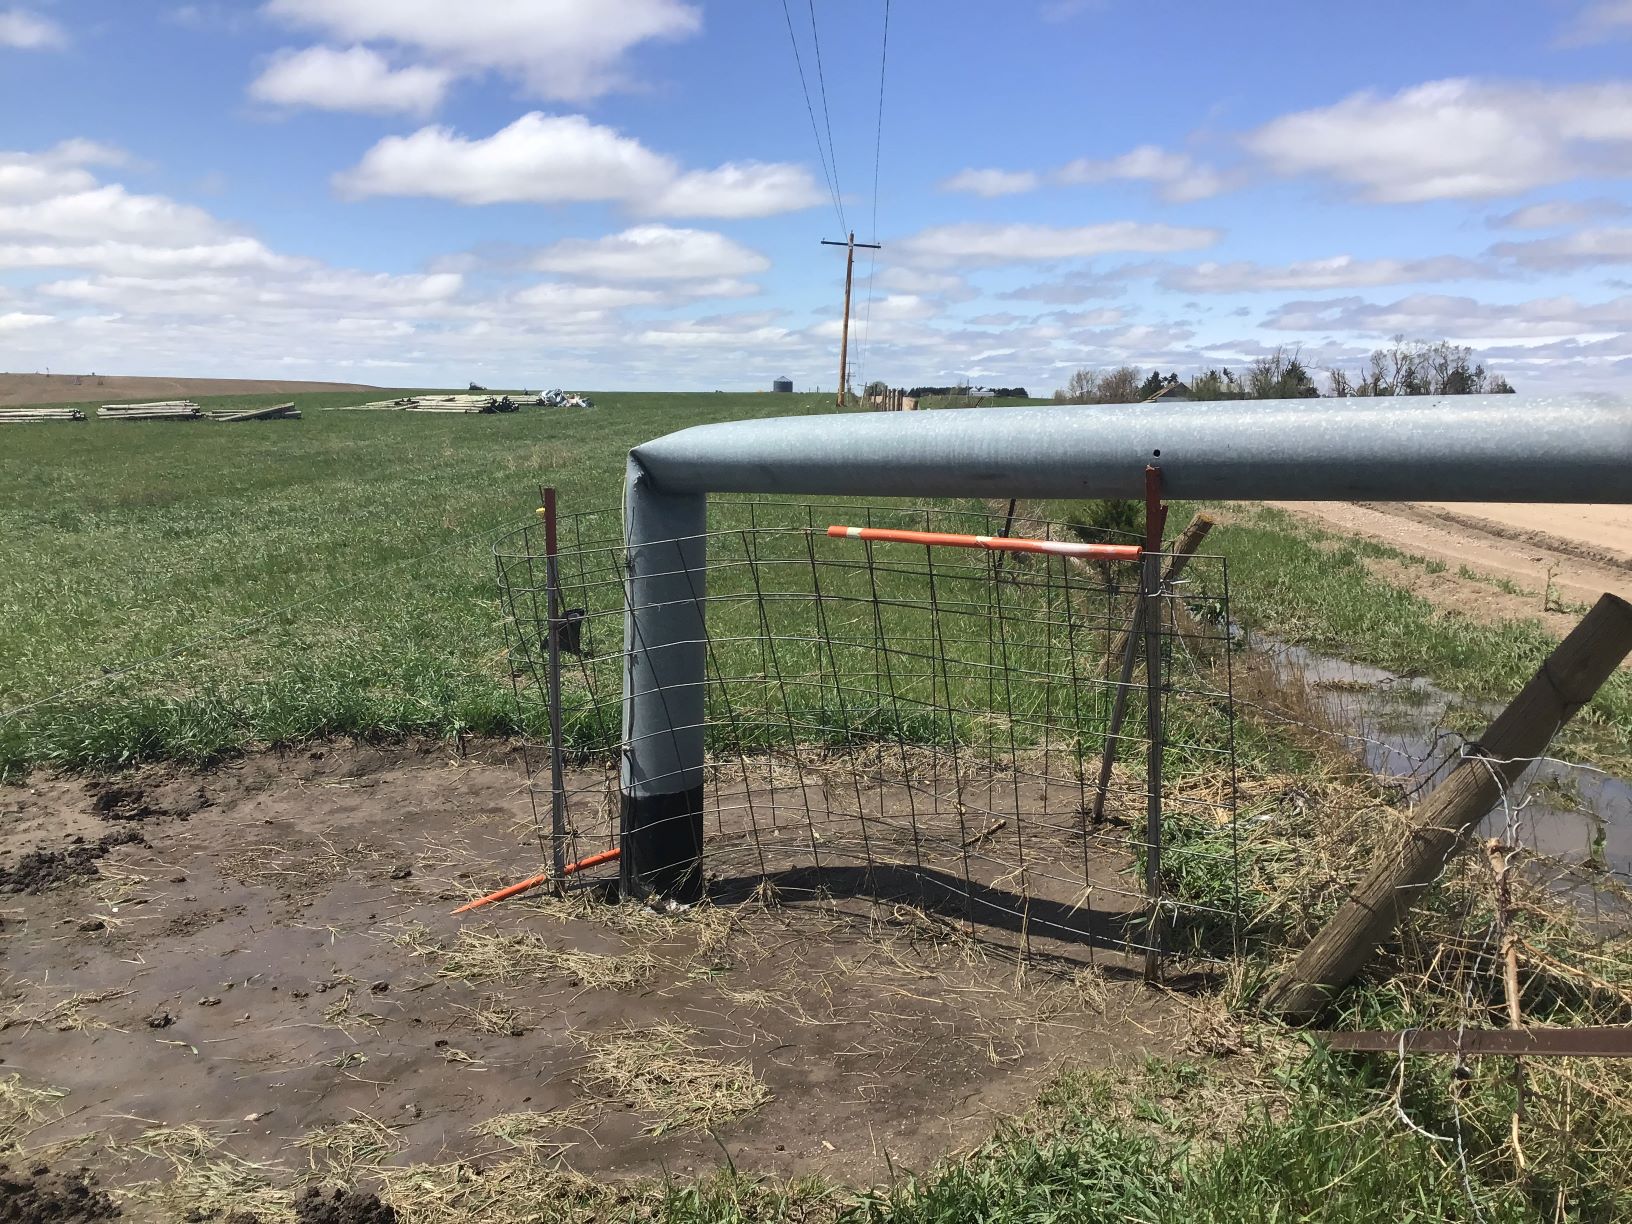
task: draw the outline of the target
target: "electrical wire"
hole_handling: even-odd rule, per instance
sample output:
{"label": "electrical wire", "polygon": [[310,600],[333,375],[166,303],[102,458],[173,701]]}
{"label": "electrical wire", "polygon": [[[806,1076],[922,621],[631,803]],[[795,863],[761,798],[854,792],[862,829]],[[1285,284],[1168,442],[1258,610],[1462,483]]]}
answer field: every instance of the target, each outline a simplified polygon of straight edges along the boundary
{"label": "electrical wire", "polygon": [[[885,0],[875,139],[875,154],[871,201],[871,242],[878,243],[878,211],[882,131],[886,79],[890,8],[890,0]],[[870,251],[865,302],[859,349],[858,373],[863,384],[863,394],[866,394],[866,363],[870,348],[870,318],[873,295],[876,252]]]}
{"label": "electrical wire", "polygon": [[835,175],[830,167],[827,152],[823,145],[808,86],[787,0],[783,0],[784,13],[797,70],[820,160],[832,202],[842,230],[845,224],[842,203],[837,187]]}
{"label": "electrical wire", "polygon": [[844,217],[842,203],[842,193],[831,126],[831,122],[819,41],[814,0],[808,0],[811,22],[814,51],[827,135],[828,154],[832,167],[832,175],[833,185],[840,212],[841,227],[848,233],[848,224]]}

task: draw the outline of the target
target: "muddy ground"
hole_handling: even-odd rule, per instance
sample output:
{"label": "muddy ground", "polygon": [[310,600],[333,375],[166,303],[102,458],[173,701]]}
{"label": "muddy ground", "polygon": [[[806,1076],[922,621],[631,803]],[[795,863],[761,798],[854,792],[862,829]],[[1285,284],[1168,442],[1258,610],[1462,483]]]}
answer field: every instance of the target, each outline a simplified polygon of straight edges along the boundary
{"label": "muddy ground", "polygon": [[[606,902],[599,886],[562,899],[536,895],[454,917],[455,904],[537,870],[541,858],[524,776],[511,746],[329,746],[251,756],[204,772],[152,767],[101,780],[43,775],[0,790],[0,1024],[0,1160],[61,1170],[88,1165],[133,1218],[162,1218],[200,1201],[223,1213],[234,1191],[191,1186],[200,1169],[232,1168],[282,1194],[314,1182],[364,1184],[374,1168],[545,1155],[595,1177],[714,1169],[727,1151],[740,1169],[871,1182],[981,1141],[998,1118],[1025,1108],[1059,1062],[1111,1065],[1184,1046],[1208,1009],[1181,993],[1145,987],[1130,959],[1070,936],[958,912],[955,888],[874,900],[878,882],[835,866],[825,883],[795,845],[769,890],[741,846],[711,862],[714,901],[674,916]],[[1077,913],[1068,884],[1083,870],[1064,823],[1056,839],[1033,838],[1026,913]],[[1129,863],[1118,853],[1096,851],[1087,876],[1105,887],[1096,922],[1113,923]],[[995,854],[977,885],[984,897],[1014,896],[1013,866]],[[1027,937],[1038,955],[1025,964],[1012,951]]]}

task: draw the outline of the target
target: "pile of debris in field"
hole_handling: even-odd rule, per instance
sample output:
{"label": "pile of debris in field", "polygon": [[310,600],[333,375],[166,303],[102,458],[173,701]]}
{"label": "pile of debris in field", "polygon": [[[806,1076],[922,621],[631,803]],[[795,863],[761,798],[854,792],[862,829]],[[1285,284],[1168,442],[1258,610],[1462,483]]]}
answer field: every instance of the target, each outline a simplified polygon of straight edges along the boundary
{"label": "pile of debris in field", "polygon": [[285,403],[257,409],[206,412],[205,416],[212,421],[225,422],[300,419],[302,414],[291,400]]}
{"label": "pile of debris in field", "polygon": [[87,419],[83,411],[70,408],[26,408],[0,410],[0,423],[31,423],[55,421],[83,421]]}
{"label": "pile of debris in field", "polygon": [[337,410],[352,411],[402,411],[440,413],[481,414],[515,412],[522,406],[508,395],[476,394],[445,394],[441,395],[418,395],[346,406],[340,406]]}
{"label": "pile of debris in field", "polygon": [[201,420],[203,415],[198,404],[191,400],[171,400],[126,404],[106,404],[98,409],[97,417],[118,420]]}
{"label": "pile of debris in field", "polygon": [[537,398],[536,403],[542,407],[591,408],[595,405],[588,396],[576,393],[566,393],[559,389],[553,389],[542,393]]}
{"label": "pile of debris in field", "polygon": [[339,407],[342,411],[392,411],[477,414],[516,412],[525,406],[583,408],[593,408],[593,402],[589,397],[556,389],[534,396],[524,393],[472,393],[422,394]]}
{"label": "pile of debris in field", "polygon": [[204,411],[191,399],[130,404],[105,404],[97,412],[98,417],[114,420],[206,420],[218,422],[232,422],[301,419],[301,413],[293,401],[259,408]]}

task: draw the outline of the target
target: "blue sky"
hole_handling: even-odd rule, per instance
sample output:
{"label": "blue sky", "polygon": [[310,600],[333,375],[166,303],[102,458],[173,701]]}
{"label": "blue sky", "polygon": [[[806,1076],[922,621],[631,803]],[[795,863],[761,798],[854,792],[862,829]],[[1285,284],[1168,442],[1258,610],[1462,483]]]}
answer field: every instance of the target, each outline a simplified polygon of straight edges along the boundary
{"label": "blue sky", "polygon": [[859,262],[854,374],[902,385],[970,379],[1049,392],[1078,367],[1129,363],[1184,373],[1292,345],[1315,367],[1350,366],[1392,335],[1465,342],[1525,391],[1626,388],[1632,369],[1632,0],[1234,5],[1166,0],[1019,0],[1003,5],[892,0],[884,64],[884,0],[236,0],[0,1],[0,369],[350,379],[396,385],[487,384],[689,389],[762,387],[783,373],[807,388],[835,386],[842,254],[818,244],[848,227],[885,249]]}

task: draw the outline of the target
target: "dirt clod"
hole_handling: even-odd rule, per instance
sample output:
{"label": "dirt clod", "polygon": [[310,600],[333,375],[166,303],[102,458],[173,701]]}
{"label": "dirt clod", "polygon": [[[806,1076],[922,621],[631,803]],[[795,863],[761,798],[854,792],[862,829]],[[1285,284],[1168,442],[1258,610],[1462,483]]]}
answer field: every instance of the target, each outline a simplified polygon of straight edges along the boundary
{"label": "dirt clod", "polygon": [[64,850],[32,850],[22,854],[13,867],[0,866],[0,892],[40,894],[57,885],[83,878],[98,875],[97,860],[105,857],[113,847],[130,844],[148,844],[140,833],[132,828],[107,835],[95,842],[77,839]]}
{"label": "dirt clod", "polygon": [[175,1017],[167,1011],[163,1011],[151,1016],[147,1021],[148,1028],[161,1029],[169,1027],[175,1023]]}
{"label": "dirt clod", "polygon": [[47,1166],[36,1166],[25,1174],[15,1172],[0,1164],[0,1224],[85,1224],[118,1218],[122,1213],[106,1192],[94,1189],[94,1181],[85,1169],[53,1174]]}
{"label": "dirt clod", "polygon": [[106,929],[106,925],[105,921],[95,918],[92,918],[81,921],[78,925],[77,929],[81,932],[90,933],[98,932]]}
{"label": "dirt clod", "polygon": [[389,878],[393,880],[403,880],[411,877],[413,873],[412,868],[407,865],[398,865],[392,871]]}
{"label": "dirt clod", "polygon": [[295,1203],[298,1224],[396,1224],[398,1217],[394,1208],[383,1202],[375,1194],[337,1188],[328,1196],[316,1187],[310,1187]]}
{"label": "dirt clod", "polygon": [[97,816],[111,822],[139,822],[152,817],[165,815],[165,811],[149,803],[141,791],[134,787],[119,785],[109,785],[94,796],[92,807]]}

